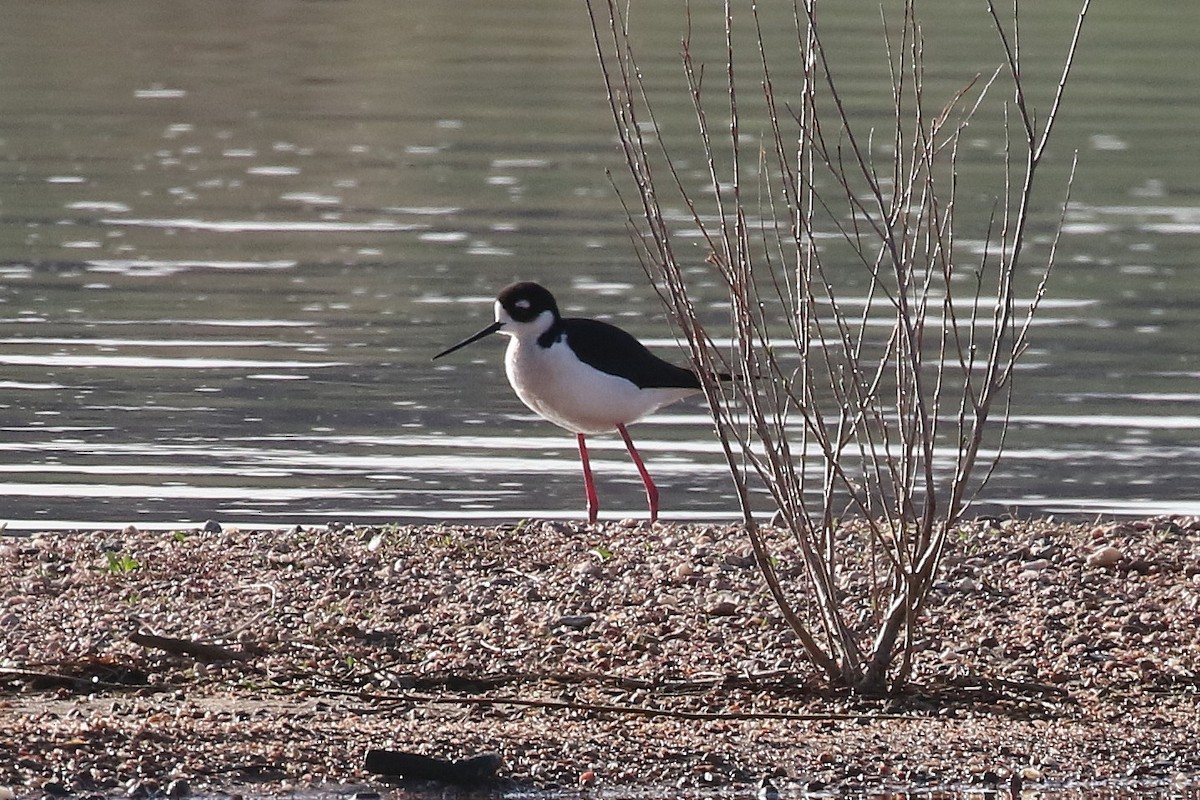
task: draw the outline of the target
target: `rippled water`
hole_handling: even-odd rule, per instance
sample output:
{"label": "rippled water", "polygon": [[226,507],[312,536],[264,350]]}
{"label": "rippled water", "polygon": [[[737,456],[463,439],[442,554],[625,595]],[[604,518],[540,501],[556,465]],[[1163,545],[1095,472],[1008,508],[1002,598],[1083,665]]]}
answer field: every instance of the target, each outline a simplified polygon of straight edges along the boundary
{"label": "rippled water", "polygon": [[[428,356],[485,324],[495,289],[520,276],[548,283],[571,313],[606,316],[669,352],[675,341],[638,268],[605,169],[620,170],[584,13],[574,3],[513,2],[213,3],[200,7],[136,0],[115,6],[70,0],[54,4],[7,4],[0,39],[0,515],[13,528],[135,523],[381,521],[580,516],[583,498],[572,436],[533,418],[511,395],[500,368],[501,341],[484,342],[434,365]],[[1057,141],[1063,154],[1078,146],[1082,160],[1051,295],[1020,377],[1007,456],[980,504],[985,511],[1100,513],[1200,513],[1200,389],[1194,316],[1200,293],[1195,254],[1200,225],[1200,167],[1193,144],[1200,121],[1200,76],[1190,36],[1200,23],[1200,6],[1177,0],[1168,15],[1102,5],[1095,10]],[[632,431],[662,489],[665,519],[728,518],[737,512],[702,406],[683,402]],[[593,446],[603,510],[610,517],[644,513],[640,482],[619,440],[598,438]],[[945,35],[947,65],[984,63],[989,32],[951,0],[923,4]],[[672,89],[680,23],[674,3],[642,11],[657,88]],[[1029,50],[1065,41],[1064,3],[1029,9]],[[877,40],[878,9],[839,17],[834,34],[848,43]],[[687,99],[676,91],[662,113],[683,120]]]}

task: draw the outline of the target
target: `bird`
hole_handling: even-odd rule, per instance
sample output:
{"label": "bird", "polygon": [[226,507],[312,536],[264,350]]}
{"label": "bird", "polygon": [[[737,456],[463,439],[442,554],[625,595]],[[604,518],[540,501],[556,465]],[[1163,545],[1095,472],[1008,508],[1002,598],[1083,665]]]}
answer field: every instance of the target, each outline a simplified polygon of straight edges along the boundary
{"label": "bird", "polygon": [[496,332],[509,337],[505,358],[506,377],[519,399],[538,416],[575,434],[585,483],[586,509],[589,525],[598,521],[599,504],[588,455],[586,436],[616,431],[621,437],[642,480],[648,502],[650,523],[658,521],[659,492],[625,427],[664,406],[703,390],[695,371],[668,362],[653,354],[634,336],[612,324],[596,319],[563,317],[553,294],[537,282],[521,281],[502,288],[494,303],[494,323],[432,357],[435,361]]}

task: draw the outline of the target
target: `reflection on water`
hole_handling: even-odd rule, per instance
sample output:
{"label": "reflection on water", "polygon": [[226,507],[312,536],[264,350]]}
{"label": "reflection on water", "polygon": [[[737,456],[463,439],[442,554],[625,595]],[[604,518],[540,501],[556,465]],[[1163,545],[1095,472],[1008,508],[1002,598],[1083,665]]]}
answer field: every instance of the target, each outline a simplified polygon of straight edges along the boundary
{"label": "reflection on water", "polygon": [[[580,516],[583,502],[573,437],[525,413],[504,382],[499,340],[436,367],[428,356],[481,326],[497,288],[519,277],[550,284],[571,313],[606,316],[668,353],[677,347],[639,270],[605,169],[621,172],[582,11],[571,4],[404,3],[309,4],[300,16],[273,4],[179,17],[148,0],[113,8],[71,1],[68,15],[35,3],[12,5],[0,30],[0,385],[0,518],[16,527],[187,523],[213,518],[267,523]],[[987,512],[1200,513],[1192,498],[1200,464],[1200,403],[1193,313],[1200,294],[1194,240],[1200,226],[1200,168],[1191,151],[1200,115],[1200,79],[1183,15],[1200,25],[1200,5],[1169,15],[1122,16],[1117,9],[1097,9],[1059,134],[1063,154],[1078,146],[1081,165],[1052,286],[1019,379],[1005,457],[980,505]],[[665,519],[728,519],[737,514],[720,453],[699,403],[678,405],[632,431],[662,489]],[[644,9],[649,71],[668,99],[658,109],[665,124],[687,125],[688,97],[668,93],[677,78],[678,8]],[[644,514],[640,481],[619,440],[599,438],[593,443],[602,508],[612,517]],[[836,34],[850,44],[874,40],[879,12],[845,9]],[[949,0],[925,6],[957,43],[972,40],[971,21]],[[954,75],[988,56],[974,45],[944,54]],[[1029,51],[1054,38],[1052,25],[1027,27]],[[867,108],[878,101],[865,81],[855,96]]]}

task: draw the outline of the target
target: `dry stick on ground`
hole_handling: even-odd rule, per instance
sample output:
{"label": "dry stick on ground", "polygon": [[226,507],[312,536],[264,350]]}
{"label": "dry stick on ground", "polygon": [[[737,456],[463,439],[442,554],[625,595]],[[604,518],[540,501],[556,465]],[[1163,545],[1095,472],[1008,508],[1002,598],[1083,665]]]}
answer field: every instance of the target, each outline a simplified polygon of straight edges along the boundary
{"label": "dry stick on ground", "polygon": [[232,649],[219,645],[191,640],[162,636],[139,632],[129,634],[130,641],[141,646],[163,650],[171,654],[191,657],[202,662],[238,661],[246,660],[251,654],[245,651]]}
{"label": "dry stick on ground", "polygon": [[19,681],[32,686],[50,686],[61,687],[80,693],[103,691],[126,692],[167,691],[169,687],[151,685],[144,682],[131,682],[125,683],[99,680],[98,676],[82,676],[42,670],[16,667],[0,667],[0,681]]}
{"label": "dry stick on ground", "polygon": [[[386,708],[360,709],[359,713],[381,713],[398,705],[448,705],[483,706],[500,705],[626,716],[666,718],[705,721],[753,721],[760,720],[805,721],[858,721],[901,720],[914,721],[928,719],[928,715],[881,712],[860,713],[761,711],[694,711],[639,705],[609,704],[504,695],[474,695],[462,696],[434,695],[406,692],[392,694],[326,687],[305,687],[305,691],[331,697],[350,697],[386,704]],[[1072,701],[1063,689],[1041,684],[999,680],[962,678],[951,684],[968,691],[975,689],[991,691],[1010,701],[1012,691],[1037,695],[1041,705],[1047,705],[1042,698],[1048,695],[1055,698],[1054,708],[1059,708],[1058,703]]]}
{"label": "dry stick on ground", "polygon": [[380,676],[402,681],[406,689],[439,688],[445,690],[477,690],[520,683],[541,683],[562,686],[597,686],[631,691],[646,690],[671,695],[696,694],[717,689],[743,689],[759,691],[794,692],[812,688],[796,679],[794,672],[780,670],[753,674],[714,674],[709,677],[698,675],[687,680],[637,677],[593,671],[563,672],[536,672],[528,671],[494,672],[476,674],[469,672],[428,673],[416,675],[384,666],[365,666],[365,675],[373,678]]}
{"label": "dry stick on ground", "polygon": [[[177,637],[159,635],[143,630],[131,632],[129,636],[130,641],[141,646],[160,649],[173,654],[188,656],[204,662],[235,661],[242,661],[253,655],[256,648],[243,646],[241,650],[236,650],[220,645]],[[272,613],[276,605],[278,591],[274,585],[263,583],[254,583],[235,587],[239,589],[265,589],[271,594],[271,600],[269,606],[216,638],[231,639],[258,623]],[[144,625],[138,618],[132,617],[131,624]]]}
{"label": "dry stick on ground", "polygon": [[[718,720],[738,721],[757,720],[825,721],[838,721],[920,719],[916,716],[884,713],[826,713],[693,711],[629,705],[605,704],[538,698],[528,698],[505,695],[460,696],[430,695],[408,692],[380,693],[361,690],[305,686],[304,691],[326,696],[351,697],[374,702],[386,703],[390,706],[407,704],[426,705],[503,705],[631,716],[668,718],[707,721]],[[277,688],[291,690],[292,686],[273,680],[272,685]]]}

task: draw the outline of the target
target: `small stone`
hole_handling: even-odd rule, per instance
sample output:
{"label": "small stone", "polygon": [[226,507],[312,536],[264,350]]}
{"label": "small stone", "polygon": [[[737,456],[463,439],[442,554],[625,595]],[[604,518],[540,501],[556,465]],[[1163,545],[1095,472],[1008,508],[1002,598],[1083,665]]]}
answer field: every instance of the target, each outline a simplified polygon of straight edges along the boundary
{"label": "small stone", "polygon": [[984,772],[976,776],[975,782],[982,785],[994,787],[999,785],[1000,781],[1000,776],[993,770],[989,769]]}
{"label": "small stone", "polygon": [[981,586],[977,581],[969,577],[964,577],[957,581],[954,585],[955,590],[965,593],[973,593],[979,591]]}
{"label": "small stone", "polygon": [[131,779],[126,785],[124,796],[131,798],[146,798],[155,792],[156,787],[146,781],[135,779]]}
{"label": "small stone", "polygon": [[596,773],[592,770],[585,770],[579,775],[578,782],[580,786],[589,786],[596,782]]}
{"label": "small stone", "polygon": [[1137,559],[1129,562],[1126,566],[1126,570],[1130,573],[1142,575],[1146,575],[1153,571],[1154,563],[1144,559]]}
{"label": "small stone", "polygon": [[737,612],[738,608],[736,603],[728,599],[722,599],[713,604],[707,609],[707,613],[711,616],[734,616]]}
{"label": "small stone", "polygon": [[1137,522],[1114,522],[1092,528],[1091,535],[1094,541],[1100,542],[1110,540],[1115,537],[1128,535],[1135,532],[1139,529]]}
{"label": "small stone", "polygon": [[1112,568],[1124,558],[1123,553],[1116,547],[1109,545],[1097,549],[1087,556],[1086,562],[1088,566],[1100,568]]}
{"label": "small stone", "polygon": [[1037,558],[1027,562],[1022,565],[1025,572],[1040,572],[1046,569],[1050,566],[1050,561],[1044,558]]}
{"label": "small stone", "polygon": [[592,578],[599,577],[603,571],[599,564],[592,561],[586,561],[576,564],[571,570],[574,575],[578,577],[587,577]]}
{"label": "small stone", "polygon": [[202,530],[206,533],[218,533],[222,532],[222,527],[220,523],[213,519],[209,519],[205,523]]}
{"label": "small stone", "polygon": [[729,566],[745,568],[755,565],[756,558],[752,550],[748,550],[737,553],[732,553],[725,556],[724,563]]}
{"label": "small stone", "polygon": [[584,615],[569,615],[561,617],[558,621],[559,625],[576,630],[582,630],[593,624],[595,620],[594,616]]}
{"label": "small stone", "polygon": [[190,793],[190,786],[187,780],[181,779],[174,779],[168,783],[165,789],[165,793],[168,797],[175,798],[187,797]]}

